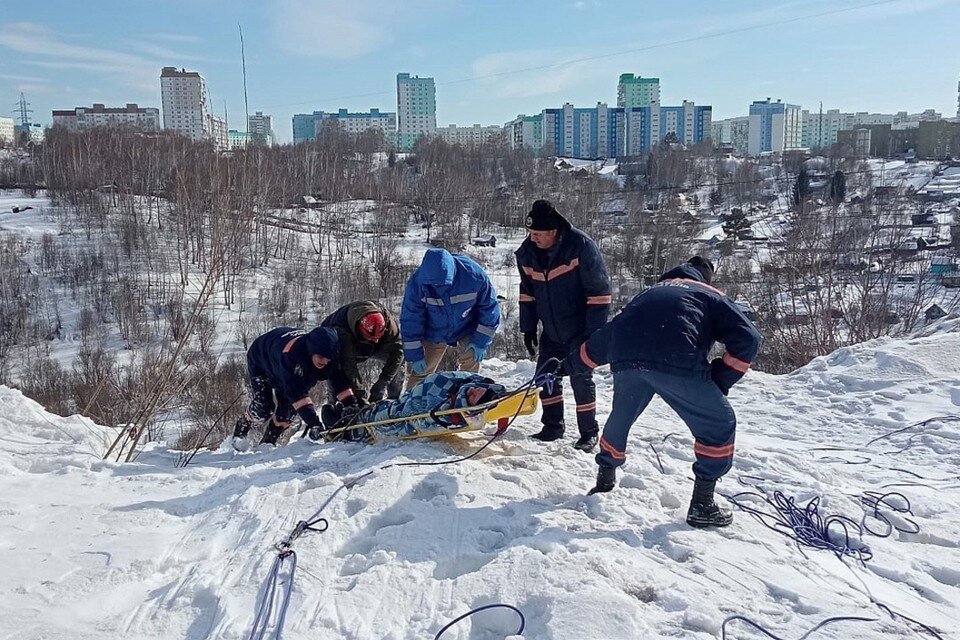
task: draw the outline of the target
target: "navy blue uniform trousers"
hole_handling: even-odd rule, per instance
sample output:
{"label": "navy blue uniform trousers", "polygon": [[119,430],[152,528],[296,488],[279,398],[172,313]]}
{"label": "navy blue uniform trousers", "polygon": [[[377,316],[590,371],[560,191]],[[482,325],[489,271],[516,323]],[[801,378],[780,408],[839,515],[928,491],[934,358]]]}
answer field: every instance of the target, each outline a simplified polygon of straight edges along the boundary
{"label": "navy blue uniform trousers", "polygon": [[728,472],[733,463],[736,417],[730,404],[713,381],[695,376],[681,376],[640,369],[629,369],[614,372],[614,393],[612,410],[606,422],[600,442],[601,451],[595,458],[599,465],[617,467],[625,463],[627,438],[631,427],[647,406],[655,394],[660,396],[679,416],[686,424],[695,438],[693,470],[696,476],[705,480],[716,480]]}
{"label": "navy blue uniform trousers", "polygon": [[[570,375],[570,382],[577,406],[576,411],[578,430],[582,436],[592,436],[598,434],[599,428],[596,418],[596,392],[592,371]],[[562,378],[557,378],[550,390],[544,389],[539,393],[542,407],[542,421],[544,428],[562,435],[565,429]],[[580,341],[576,340],[566,344],[551,339],[541,333],[537,366],[538,371],[551,358],[565,359],[573,347],[579,347]]]}
{"label": "navy blue uniform trousers", "polygon": [[247,419],[254,423],[261,423],[273,418],[273,422],[277,425],[285,428],[289,427],[296,412],[291,402],[279,388],[274,388],[270,380],[262,370],[257,362],[248,356],[248,370],[251,392],[251,402],[246,413]]}

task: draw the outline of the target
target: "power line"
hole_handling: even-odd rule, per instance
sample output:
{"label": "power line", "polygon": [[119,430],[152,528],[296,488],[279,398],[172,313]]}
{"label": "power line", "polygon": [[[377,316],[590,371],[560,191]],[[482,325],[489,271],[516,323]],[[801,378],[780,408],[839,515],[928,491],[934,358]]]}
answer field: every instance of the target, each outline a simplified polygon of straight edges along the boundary
{"label": "power line", "polygon": [[[883,5],[903,0],[877,0],[868,3],[767,22],[706,34],[601,54],[580,57],[554,63],[514,69],[490,74],[476,75],[434,83],[439,86],[444,86],[508,76],[523,73],[559,68],[575,64],[616,57],[705,40],[776,26]],[[279,104],[263,106],[264,109],[270,109],[313,104],[392,94],[394,90],[386,90],[331,97],[324,99],[305,102]]]}

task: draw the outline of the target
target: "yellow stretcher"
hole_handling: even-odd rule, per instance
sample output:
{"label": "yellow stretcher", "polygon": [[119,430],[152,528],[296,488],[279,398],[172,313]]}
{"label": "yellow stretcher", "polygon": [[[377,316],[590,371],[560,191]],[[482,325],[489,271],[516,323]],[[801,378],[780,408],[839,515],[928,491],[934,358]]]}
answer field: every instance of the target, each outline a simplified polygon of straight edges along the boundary
{"label": "yellow stretcher", "polygon": [[518,416],[532,414],[538,409],[539,392],[538,388],[530,388],[490,402],[484,405],[457,409],[448,409],[425,414],[387,419],[367,423],[353,424],[328,430],[325,434],[327,440],[339,433],[361,429],[367,430],[370,444],[378,442],[376,427],[384,425],[413,421],[419,419],[458,415],[463,419],[463,424],[434,431],[424,431],[395,437],[402,440],[445,437],[450,435],[480,430],[487,422],[497,422],[499,434],[506,429],[512,419]]}
{"label": "yellow stretcher", "polygon": [[[534,414],[538,407],[538,389],[531,389],[526,392],[507,397],[490,408],[482,412],[470,413],[465,409],[437,413],[458,414],[463,416],[465,424],[434,432],[422,432],[398,437],[403,440],[446,437],[450,435],[480,430],[486,423],[497,422],[499,431],[505,430],[511,420],[518,416]],[[367,430],[376,443],[376,436],[372,425],[356,425],[367,427]]]}

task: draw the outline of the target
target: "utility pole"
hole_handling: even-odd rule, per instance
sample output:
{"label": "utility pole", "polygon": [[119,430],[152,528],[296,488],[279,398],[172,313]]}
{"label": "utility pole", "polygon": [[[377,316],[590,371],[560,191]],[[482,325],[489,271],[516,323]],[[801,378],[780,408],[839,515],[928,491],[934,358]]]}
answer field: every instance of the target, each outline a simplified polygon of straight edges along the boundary
{"label": "utility pole", "polygon": [[822,148],[823,144],[822,133],[822,120],[823,116],[822,101],[820,101],[819,106],[818,129],[818,141],[817,139],[818,148]]}
{"label": "utility pole", "polygon": [[245,52],[242,31],[242,27],[238,21],[238,27],[240,39],[241,49],[242,72],[243,76],[244,100],[245,110],[245,125],[244,130],[249,134],[249,111],[247,85],[247,80],[245,62]]}

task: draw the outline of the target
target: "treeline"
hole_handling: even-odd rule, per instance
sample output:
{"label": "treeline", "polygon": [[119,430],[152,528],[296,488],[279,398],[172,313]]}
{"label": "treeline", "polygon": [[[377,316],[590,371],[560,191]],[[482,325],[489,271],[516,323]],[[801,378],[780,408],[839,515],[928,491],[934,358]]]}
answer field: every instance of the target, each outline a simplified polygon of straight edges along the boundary
{"label": "treeline", "polygon": [[[780,212],[774,203],[789,201],[803,158],[790,156],[777,166],[716,156],[711,149],[661,145],[644,158],[621,159],[621,176],[609,178],[587,169],[556,168],[555,160],[509,149],[502,142],[466,148],[423,139],[410,154],[387,153],[375,135],[354,137],[331,127],[309,144],[252,147],[226,154],[171,134],[148,135],[111,129],[78,134],[54,129],[27,161],[17,156],[17,172],[46,187],[58,219],[57,228],[34,240],[7,235],[0,250],[0,381],[15,384],[56,412],[83,412],[106,425],[131,425],[150,436],[159,415],[192,427],[184,444],[218,441],[241,408],[245,374],[242,347],[271,326],[312,324],[347,301],[369,297],[383,299],[396,308],[414,264],[399,248],[410,225],[420,225],[434,244],[460,250],[476,235],[520,228],[531,201],[544,196],[600,243],[612,278],[616,303],[625,303],[667,268],[698,252],[720,261],[717,285],[751,306],[765,337],[760,368],[783,373],[842,345],[917,326],[932,291],[925,281],[910,298],[870,267],[881,257],[884,274],[893,274],[913,258],[894,249],[908,231],[902,223],[913,202],[908,196],[871,197],[870,175],[858,161],[835,154],[827,159],[829,171],[847,174],[847,191],[866,195],[856,204],[819,201],[814,192],[783,214],[787,236],[782,244],[760,244],[744,237]],[[506,330],[498,334],[491,354],[515,359],[525,353],[512,326],[517,311],[505,304]],[[705,215],[727,218],[722,239],[702,239]],[[77,345],[70,362],[54,361],[50,347],[56,339]],[[12,165],[0,160],[0,177],[6,180]],[[508,261],[484,265],[492,269],[512,266]]]}

